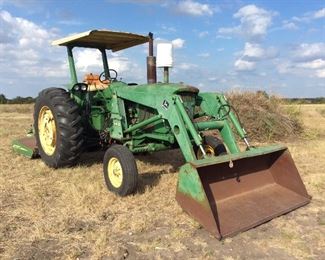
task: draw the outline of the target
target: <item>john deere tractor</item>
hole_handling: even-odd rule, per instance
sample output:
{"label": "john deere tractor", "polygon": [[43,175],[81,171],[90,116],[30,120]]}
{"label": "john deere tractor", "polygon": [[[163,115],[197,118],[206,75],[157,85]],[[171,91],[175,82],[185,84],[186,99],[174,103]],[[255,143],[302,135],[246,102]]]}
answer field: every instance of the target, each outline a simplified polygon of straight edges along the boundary
{"label": "john deere tractor", "polygon": [[[182,208],[219,239],[251,228],[309,203],[311,198],[308,194],[287,148],[281,145],[275,145],[264,147],[254,147],[250,145],[247,135],[232,107],[222,93],[201,93],[198,88],[181,83],[170,83],[167,76],[162,84],[156,81],[156,59],[153,52],[153,34],[141,35],[103,30],[92,30],[54,41],[53,45],[65,46],[67,50],[71,81],[67,89],[57,88],[47,88],[40,92],[35,104],[34,113],[34,131],[32,136],[14,141],[13,146],[14,150],[30,157],[40,157],[50,167],[56,168],[72,166],[80,162],[80,156],[86,147],[95,147],[107,149],[103,159],[103,174],[108,189],[122,197],[135,192],[137,188],[138,172],[134,154],[180,148],[186,162],[179,170],[176,198]],[[118,79],[118,72],[109,67],[106,50],[117,51],[149,42],[149,54],[147,58],[147,84],[126,83]],[[102,55],[103,72],[99,74],[89,72],[82,80],[78,79],[72,50],[77,47],[98,49]],[[233,131],[239,136],[245,149],[241,150]],[[208,130],[214,134],[206,134]]]}

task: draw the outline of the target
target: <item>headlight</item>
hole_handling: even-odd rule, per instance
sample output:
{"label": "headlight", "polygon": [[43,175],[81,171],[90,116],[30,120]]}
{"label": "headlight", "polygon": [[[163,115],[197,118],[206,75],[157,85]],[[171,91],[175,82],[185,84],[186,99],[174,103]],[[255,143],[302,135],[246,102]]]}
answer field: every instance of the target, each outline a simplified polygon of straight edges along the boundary
{"label": "headlight", "polygon": [[73,88],[75,91],[79,91],[80,87],[77,83]]}
{"label": "headlight", "polygon": [[81,91],[86,91],[87,89],[87,85],[81,85]]}

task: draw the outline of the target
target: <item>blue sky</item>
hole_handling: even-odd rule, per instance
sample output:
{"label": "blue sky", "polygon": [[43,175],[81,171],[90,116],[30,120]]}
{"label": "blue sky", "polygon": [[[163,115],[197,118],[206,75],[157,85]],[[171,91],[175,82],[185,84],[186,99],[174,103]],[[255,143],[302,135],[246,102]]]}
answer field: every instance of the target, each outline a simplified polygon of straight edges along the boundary
{"label": "blue sky", "polygon": [[[171,71],[171,82],[184,82],[198,87],[204,91],[257,90],[261,90],[287,97],[310,97],[325,96],[325,0],[239,1],[157,0],[98,0],[88,1],[66,0],[46,1],[28,0],[0,0],[0,76],[2,80],[0,91],[8,97],[35,95],[43,88],[65,85],[69,80],[65,48],[51,46],[51,41],[68,35],[93,29],[107,29],[145,34],[152,31],[157,42],[173,42],[174,52],[174,66]],[[146,79],[146,70],[145,66],[146,46],[139,46],[132,49],[114,53],[108,53],[110,67],[116,69],[123,81],[145,83]],[[80,81],[86,72],[101,73],[100,58],[97,51],[80,49],[74,53]],[[162,81],[162,75],[160,70],[157,77]]]}

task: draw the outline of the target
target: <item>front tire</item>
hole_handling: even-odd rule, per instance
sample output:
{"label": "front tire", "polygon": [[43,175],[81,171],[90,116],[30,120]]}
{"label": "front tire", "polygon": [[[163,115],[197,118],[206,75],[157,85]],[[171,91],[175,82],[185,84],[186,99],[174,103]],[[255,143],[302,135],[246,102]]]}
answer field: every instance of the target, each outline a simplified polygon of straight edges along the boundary
{"label": "front tire", "polygon": [[135,160],[133,155],[127,147],[120,145],[115,144],[108,148],[104,156],[103,165],[103,169],[105,182],[108,189],[113,192],[121,196],[126,196],[136,191],[138,180],[138,172]]}
{"label": "front tire", "polygon": [[[210,157],[214,156],[218,156],[222,155],[227,154],[227,151],[225,146],[221,140],[213,136],[204,136],[203,148],[208,156]],[[203,157],[202,151],[199,149],[198,148],[196,153],[198,159],[202,159]]]}
{"label": "front tire", "polygon": [[75,103],[66,90],[58,88],[48,88],[40,92],[34,107],[34,124],[36,141],[42,160],[49,166],[55,168],[72,166],[76,164],[82,151],[83,139],[83,129],[81,123],[81,118],[79,114],[79,108]]}

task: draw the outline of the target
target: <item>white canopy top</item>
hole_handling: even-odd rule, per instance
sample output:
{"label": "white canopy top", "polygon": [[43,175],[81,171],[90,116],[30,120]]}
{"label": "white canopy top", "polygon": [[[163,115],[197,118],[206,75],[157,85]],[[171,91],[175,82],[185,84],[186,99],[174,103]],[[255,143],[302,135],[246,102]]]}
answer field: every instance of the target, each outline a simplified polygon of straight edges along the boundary
{"label": "white canopy top", "polygon": [[93,48],[104,48],[110,50],[114,52],[117,51],[145,43],[149,41],[149,37],[137,34],[104,30],[91,30],[83,33],[76,34],[53,41],[52,45],[84,47]]}

